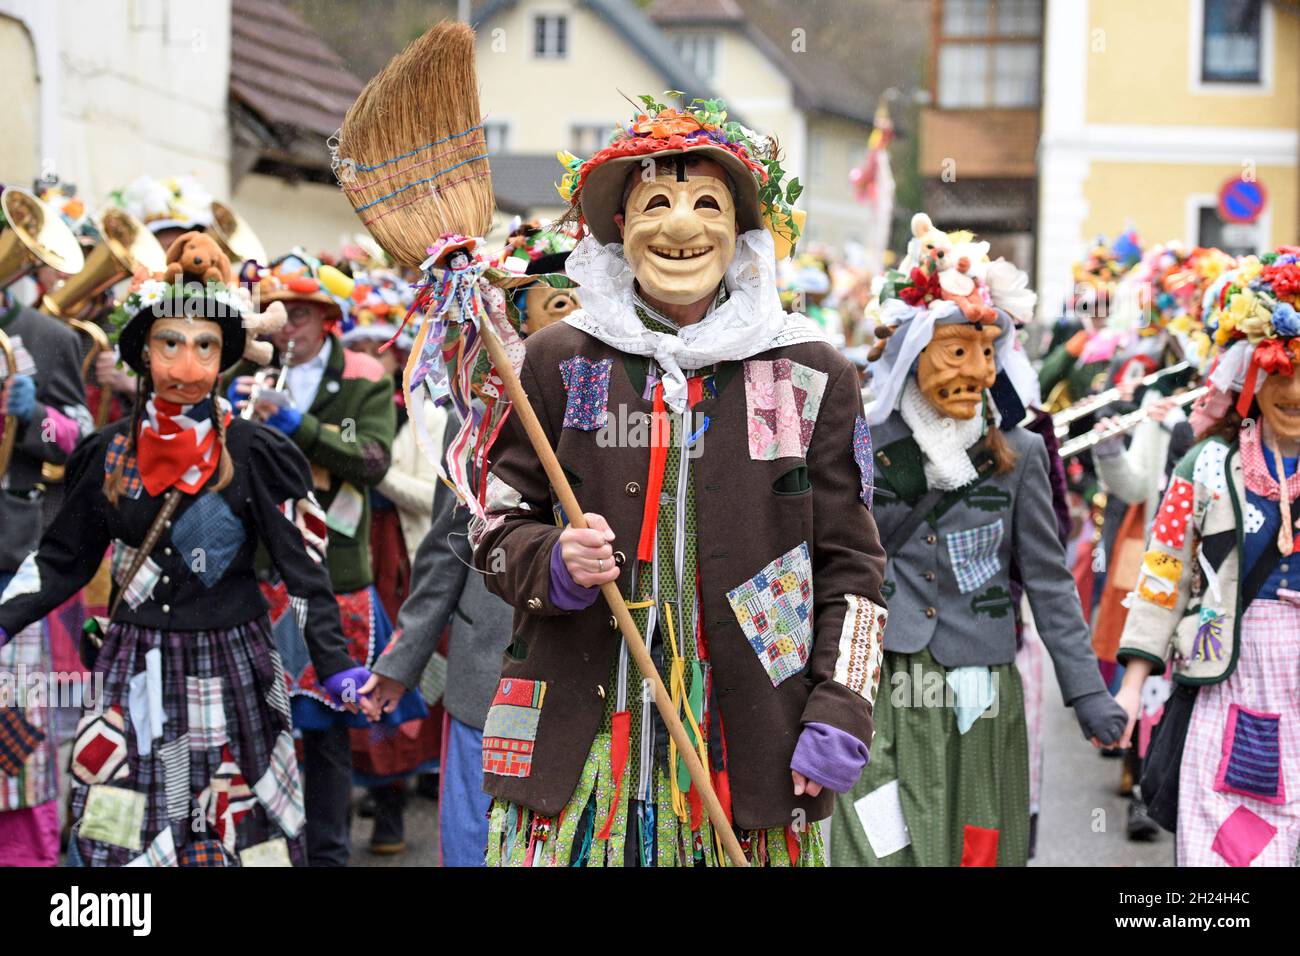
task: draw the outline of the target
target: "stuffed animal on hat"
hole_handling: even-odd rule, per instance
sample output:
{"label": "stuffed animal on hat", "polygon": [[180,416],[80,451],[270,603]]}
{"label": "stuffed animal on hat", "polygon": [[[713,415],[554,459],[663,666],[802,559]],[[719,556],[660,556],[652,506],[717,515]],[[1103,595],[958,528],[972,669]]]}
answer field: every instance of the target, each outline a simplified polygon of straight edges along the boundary
{"label": "stuffed animal on hat", "polygon": [[199,276],[205,281],[216,281],[228,285],[233,283],[232,269],[230,261],[213,238],[202,232],[192,231],[182,234],[173,241],[166,253],[167,265],[164,276],[171,281],[178,280],[183,274]]}
{"label": "stuffed animal on hat", "polygon": [[263,313],[256,313],[251,310],[251,295],[246,288],[240,287],[240,293],[249,307],[243,322],[247,335],[243,358],[259,367],[269,366],[274,354],[273,346],[270,342],[258,340],[261,335],[273,335],[281,329],[287,321],[287,311],[282,301],[273,301]]}
{"label": "stuffed animal on hat", "polygon": [[996,320],[996,311],[985,303],[978,290],[975,279],[969,274],[972,265],[969,255],[960,255],[949,234],[935,228],[929,217],[924,213],[916,213],[911,224],[913,238],[908,245],[909,257],[928,275],[939,275],[940,298],[955,303],[971,322],[992,322]]}

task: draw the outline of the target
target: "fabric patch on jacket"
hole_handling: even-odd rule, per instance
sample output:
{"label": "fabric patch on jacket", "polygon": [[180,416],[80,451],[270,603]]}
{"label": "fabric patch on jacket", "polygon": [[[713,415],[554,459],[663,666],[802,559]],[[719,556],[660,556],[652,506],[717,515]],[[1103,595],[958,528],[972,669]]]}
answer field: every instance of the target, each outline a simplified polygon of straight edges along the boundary
{"label": "fabric patch on jacket", "polygon": [[127,745],[124,716],[120,706],[112,705],[101,713],[90,712],[84,715],[79,722],[74,735],[71,762],[71,772],[76,779],[87,785],[102,783],[128,774]]}
{"label": "fabric patch on jacket", "polygon": [[1193,469],[1193,480],[1206,488],[1213,494],[1221,494],[1227,491],[1226,459],[1229,451],[1228,445],[1212,440],[1204,446],[1198,454]]}
{"label": "fabric patch on jacket", "polygon": [[1194,489],[1192,484],[1185,479],[1174,476],[1160,504],[1154,520],[1153,535],[1156,541],[1173,549],[1181,549],[1184,545],[1188,521],[1191,517],[1194,498]]}
{"label": "fabric patch on jacket", "polygon": [[874,463],[869,426],[863,416],[856,416],[854,427],[853,452],[859,471],[861,488],[860,493],[861,500],[870,510],[873,506],[874,478]]}
{"label": "fabric patch on jacket", "polygon": [[188,844],[181,850],[178,861],[178,867],[226,867],[230,865],[221,844],[214,840],[197,840]]}
{"label": "fabric patch on jacket", "polygon": [[608,418],[608,398],[613,359],[594,361],[583,356],[574,356],[559,363],[561,374],[566,390],[566,406],[562,426],[587,431],[598,429],[606,425]]}
{"label": "fabric patch on jacket", "polygon": [[727,598],[752,648],[767,672],[774,687],[801,672],[807,663],[812,643],[813,589],[809,551],[806,541],[775,559],[749,580],[727,592]]}
{"label": "fabric patch on jacket", "polygon": [[222,749],[221,762],[207,785],[198,796],[198,804],[209,826],[210,831],[216,834],[226,852],[233,855],[235,851],[237,825],[257,804],[257,800],[235,760],[230,748],[227,744]]}
{"label": "fabric patch on jacket", "polygon": [[1243,522],[1244,531],[1248,534],[1256,534],[1263,528],[1266,522],[1266,517],[1263,511],[1252,502],[1248,501],[1245,504]]}
{"label": "fabric patch on jacket", "polygon": [[22,770],[28,758],[45,738],[45,733],[39,728],[26,719],[21,710],[11,706],[7,706],[0,710],[0,774],[8,776],[17,776]]}
{"label": "fabric patch on jacket", "polygon": [[37,560],[37,552],[33,551],[26,556],[0,595],[0,604],[18,596],[31,593],[38,593],[41,588],[41,577]]}
{"label": "fabric patch on jacket", "polygon": [[1003,519],[999,518],[992,523],[974,528],[947,534],[946,539],[951,563],[960,593],[971,593],[994,577],[1001,568],[998,553],[1004,531]]}
{"label": "fabric patch on jacket", "polygon": [[174,521],[171,531],[171,542],[185,558],[192,570],[205,587],[211,588],[221,580],[246,538],[243,525],[219,494],[208,492],[199,496],[179,518]]}
{"label": "fabric patch on jacket", "polygon": [[1010,593],[1004,588],[999,585],[994,585],[983,592],[972,597],[969,603],[972,612],[976,614],[985,614],[996,619],[1000,619],[1006,616],[1012,610],[1012,602]]}
{"label": "fabric patch on jacket", "polygon": [[135,609],[152,597],[153,591],[162,574],[162,568],[150,557],[146,557],[129,583],[124,580],[136,558],[137,550],[120,539],[115,539],[113,546],[111,569],[112,577],[119,587],[124,588],[123,599],[130,608]]}
{"label": "fabric patch on jacket", "polygon": [[324,512],[313,493],[309,492],[305,498],[287,499],[279,504],[279,509],[286,519],[297,528],[301,535],[308,554],[316,563],[322,563],[326,554],[328,531]]}
{"label": "fabric patch on jacket", "polygon": [[119,462],[123,462],[123,475],[122,492],[129,498],[138,499],[144,490],[136,456],[133,452],[129,451],[129,441],[126,434],[115,435],[105,455],[105,477],[111,476],[117,468]]}
{"label": "fabric patch on jacket", "polygon": [[861,595],[845,594],[848,607],[842,626],[833,678],[869,702],[874,705],[880,679],[885,628],[888,611]]}
{"label": "fabric patch on jacket", "polygon": [[143,849],[141,833],[145,812],[146,796],[143,792],[102,784],[89,786],[79,828],[79,834],[82,839],[100,841],[135,851]]}
{"label": "fabric patch on jacket", "polygon": [[774,360],[753,360],[744,362],[749,449],[751,460],[772,460],[783,457],[806,457],[828,378],[826,373],[783,358]]}
{"label": "fabric patch on jacket", "polygon": [[1286,796],[1281,764],[1280,715],[1253,710],[1234,703],[1230,705],[1222,743],[1223,756],[1215,778],[1214,789],[1221,792],[1236,793],[1272,804],[1285,804]]}
{"label": "fabric patch on jacket", "polygon": [[528,777],[531,772],[532,759],[537,730],[546,690],[546,681],[502,678],[488,713],[483,732],[482,766],[485,773],[516,777]]}
{"label": "fabric patch on jacket", "polygon": [[1167,609],[1173,609],[1177,603],[1178,591],[1178,584],[1182,576],[1183,562],[1177,558],[1157,550],[1150,550],[1145,553],[1137,585],[1137,592],[1140,597],[1152,604]]}

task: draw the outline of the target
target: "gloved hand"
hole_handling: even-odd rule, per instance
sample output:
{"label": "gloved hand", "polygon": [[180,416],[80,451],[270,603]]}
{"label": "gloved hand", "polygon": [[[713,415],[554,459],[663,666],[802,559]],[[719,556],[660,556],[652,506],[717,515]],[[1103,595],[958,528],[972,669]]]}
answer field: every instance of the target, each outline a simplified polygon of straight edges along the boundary
{"label": "gloved hand", "polygon": [[30,376],[22,375],[12,376],[7,385],[4,406],[4,415],[15,417],[25,424],[31,419],[36,407],[36,389],[34,381]]}
{"label": "gloved hand", "polygon": [[1115,700],[1108,691],[1102,690],[1086,694],[1070,702],[1085,738],[1100,746],[1114,746],[1122,737],[1128,724],[1128,717],[1125,711]]}
{"label": "gloved hand", "polygon": [[362,688],[368,684],[372,676],[371,672],[365,667],[355,666],[325,677],[322,682],[333,700],[353,713],[359,709],[368,719],[375,720],[379,715],[377,706],[369,693],[362,693]]}
{"label": "gloved hand", "polygon": [[279,409],[276,413],[265,420],[265,424],[278,430],[288,436],[292,436],[300,426],[303,416],[302,412],[287,406]]}

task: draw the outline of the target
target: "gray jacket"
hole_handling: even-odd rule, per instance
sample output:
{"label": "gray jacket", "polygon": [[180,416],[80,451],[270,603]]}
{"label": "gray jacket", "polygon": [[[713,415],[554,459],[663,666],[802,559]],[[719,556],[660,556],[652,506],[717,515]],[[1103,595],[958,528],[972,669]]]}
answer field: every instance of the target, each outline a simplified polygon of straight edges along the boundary
{"label": "gray jacket", "polygon": [[[480,573],[471,567],[472,551],[468,543],[468,510],[457,506],[455,495],[444,483],[438,481],[434,495],[432,525],[413,557],[411,590],[398,615],[396,626],[399,633],[373,669],[377,673],[400,681],[410,689],[417,685],[441,638],[444,628],[451,623],[444,706],[454,719],[479,729],[485,725],[487,711],[498,686],[503,654],[511,639],[513,608],[486,590]],[[456,430],[449,421],[446,438],[450,439]]]}
{"label": "gray jacket", "polygon": [[[885,637],[885,650],[912,653],[928,647],[936,660],[946,667],[1001,665],[1013,662],[1017,651],[1016,618],[1011,586],[1011,567],[1014,559],[1039,631],[1051,655],[1066,703],[1104,688],[1070,571],[1058,535],[1049,482],[1047,452],[1040,438],[1018,427],[1003,433],[1018,459],[1012,472],[1002,475],[973,455],[981,479],[944,495],[908,540],[889,551],[884,591],[890,610]],[[888,541],[927,490],[920,449],[898,411],[871,432],[875,470],[874,513],[883,543]]]}

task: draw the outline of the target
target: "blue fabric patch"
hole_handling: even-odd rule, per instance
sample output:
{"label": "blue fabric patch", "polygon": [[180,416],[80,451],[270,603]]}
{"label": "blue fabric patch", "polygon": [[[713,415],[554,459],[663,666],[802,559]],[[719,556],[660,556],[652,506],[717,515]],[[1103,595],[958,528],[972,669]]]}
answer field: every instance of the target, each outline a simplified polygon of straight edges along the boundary
{"label": "blue fabric patch", "polygon": [[1275,716],[1256,714],[1237,708],[1231,746],[1222,781],[1235,792],[1267,798],[1275,798],[1279,795],[1280,763],[1279,718]]}
{"label": "blue fabric patch", "polygon": [[998,551],[1003,535],[1003,522],[1001,518],[993,523],[946,535],[947,545],[954,574],[961,593],[968,593],[977,589],[996,575],[1000,569]]}
{"label": "blue fabric patch", "polygon": [[860,495],[863,502],[870,510],[873,506],[874,478],[874,467],[872,443],[869,427],[864,417],[858,416],[855,420],[854,428],[853,453],[859,470],[861,490]]}
{"label": "blue fabric patch", "polygon": [[599,429],[608,422],[608,396],[613,359],[594,361],[582,356],[574,356],[560,363],[560,369],[566,390],[566,405],[563,426],[587,431]]}
{"label": "blue fabric patch", "polygon": [[209,589],[219,582],[246,539],[243,525],[218,493],[208,492],[199,496],[181,516],[174,521],[172,529],[172,542],[196,576]]}
{"label": "blue fabric patch", "polygon": [[277,620],[272,623],[272,634],[285,670],[294,681],[299,680],[305,668],[310,661],[307,647],[295,613],[289,609]]}

